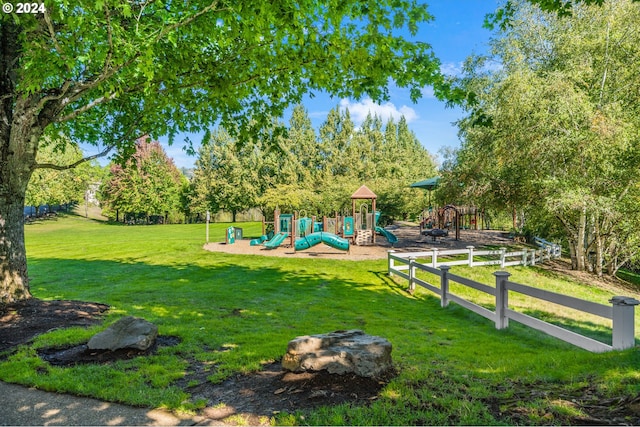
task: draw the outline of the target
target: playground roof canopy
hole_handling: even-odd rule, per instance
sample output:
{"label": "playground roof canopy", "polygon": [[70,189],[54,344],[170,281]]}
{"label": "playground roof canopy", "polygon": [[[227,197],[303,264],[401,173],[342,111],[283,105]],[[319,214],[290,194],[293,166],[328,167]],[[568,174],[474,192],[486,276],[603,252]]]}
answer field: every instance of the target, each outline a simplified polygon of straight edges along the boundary
{"label": "playground roof canopy", "polygon": [[438,176],[430,178],[411,184],[410,187],[417,188],[421,188],[426,189],[430,191],[436,188],[441,180],[442,179]]}
{"label": "playground roof canopy", "polygon": [[351,199],[376,199],[377,195],[370,190],[366,185],[362,185],[358,190],[352,194]]}

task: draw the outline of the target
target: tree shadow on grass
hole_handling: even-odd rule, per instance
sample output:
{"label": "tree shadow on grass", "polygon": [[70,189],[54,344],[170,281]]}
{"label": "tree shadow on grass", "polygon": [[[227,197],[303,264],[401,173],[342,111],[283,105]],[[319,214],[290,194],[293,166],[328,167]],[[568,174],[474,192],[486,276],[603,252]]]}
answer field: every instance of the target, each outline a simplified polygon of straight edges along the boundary
{"label": "tree shadow on grass", "polygon": [[[328,385],[331,381],[327,378],[296,382],[309,385],[309,389],[276,387],[285,380],[278,363],[290,340],[300,335],[323,333],[341,329],[359,329],[388,338],[400,354],[411,354],[418,345],[415,340],[425,339],[434,344],[431,356],[445,357],[447,347],[463,346],[483,335],[500,345],[505,333],[491,328],[491,322],[459,307],[439,308],[437,295],[421,297],[410,296],[402,286],[381,271],[355,268],[346,273],[338,269],[325,271],[308,262],[286,260],[246,258],[246,265],[234,264],[240,257],[221,256],[207,266],[184,263],[153,265],[131,259],[127,262],[33,258],[29,267],[34,277],[32,291],[36,297],[95,301],[112,306],[109,321],[123,315],[140,316],[159,325],[161,334],[180,337],[180,344],[162,349],[158,359],[148,362],[166,370],[167,358],[178,361],[179,378],[168,385],[154,385],[154,375],[144,379],[147,394],[158,396],[163,389],[178,389],[191,395],[190,404],[221,409],[209,412],[207,416],[223,419],[231,414],[250,413],[257,418],[247,418],[252,425],[277,411],[336,404],[327,398],[336,393]],[[377,400],[378,389],[369,384],[359,392],[347,390],[359,396],[359,400],[347,400],[359,406]],[[178,408],[185,401],[159,396],[140,404]],[[122,384],[114,381],[111,390],[102,391],[102,398],[119,402]],[[118,367],[104,367],[104,376],[113,375],[113,369],[128,371],[143,370],[142,365],[135,364]],[[533,343],[537,338],[514,327],[508,334]],[[280,396],[287,406],[274,406],[274,396]],[[309,406],[302,406],[297,395],[305,396]],[[256,383],[258,376],[266,383]],[[39,377],[49,372],[37,372]],[[264,392],[257,397],[258,388]],[[333,266],[330,261],[322,266]]]}
{"label": "tree shadow on grass", "polygon": [[[33,276],[32,291],[36,298],[94,301],[109,305],[111,309],[105,323],[110,323],[117,317],[128,315],[138,316],[157,324],[161,335],[178,336],[181,341],[179,345],[163,349],[161,353],[179,358],[190,365],[189,371],[203,371],[206,378],[219,381],[238,371],[249,372],[262,369],[264,361],[278,360],[286,351],[288,341],[300,335],[324,333],[342,329],[362,329],[366,325],[372,325],[378,330],[384,329],[379,324],[397,313],[387,307],[386,300],[397,300],[395,304],[401,304],[403,313],[410,313],[415,302],[396,295],[368,272],[362,271],[359,276],[364,281],[350,280],[341,275],[314,271],[313,267],[291,267],[291,260],[248,261],[250,265],[235,265],[226,256],[208,266],[177,263],[168,266],[152,265],[131,260],[127,262],[34,258],[30,260],[30,270]],[[169,407],[175,406],[175,402],[161,402]]]}

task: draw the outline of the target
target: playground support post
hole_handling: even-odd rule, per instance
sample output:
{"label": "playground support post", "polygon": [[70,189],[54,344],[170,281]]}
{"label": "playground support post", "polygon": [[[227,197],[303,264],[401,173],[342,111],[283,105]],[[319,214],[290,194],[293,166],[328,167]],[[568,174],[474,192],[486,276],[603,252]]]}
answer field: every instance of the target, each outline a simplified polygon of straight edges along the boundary
{"label": "playground support post", "polygon": [[[292,216],[290,230],[290,244],[294,251],[295,253],[295,241],[298,235],[298,228],[297,226],[298,214],[295,210]],[[312,232],[313,230],[313,219],[312,221]]]}
{"label": "playground support post", "polygon": [[277,207],[274,211],[274,235],[277,235],[280,231],[280,211]]}

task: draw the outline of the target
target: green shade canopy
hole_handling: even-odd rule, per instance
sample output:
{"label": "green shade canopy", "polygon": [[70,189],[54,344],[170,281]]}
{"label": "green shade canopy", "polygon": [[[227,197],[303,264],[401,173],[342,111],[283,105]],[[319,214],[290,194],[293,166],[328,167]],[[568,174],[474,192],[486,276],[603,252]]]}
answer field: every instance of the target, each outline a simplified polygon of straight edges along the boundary
{"label": "green shade canopy", "polygon": [[436,188],[439,183],[441,178],[438,176],[430,178],[411,184],[410,187],[417,188],[421,188],[426,189],[430,191]]}

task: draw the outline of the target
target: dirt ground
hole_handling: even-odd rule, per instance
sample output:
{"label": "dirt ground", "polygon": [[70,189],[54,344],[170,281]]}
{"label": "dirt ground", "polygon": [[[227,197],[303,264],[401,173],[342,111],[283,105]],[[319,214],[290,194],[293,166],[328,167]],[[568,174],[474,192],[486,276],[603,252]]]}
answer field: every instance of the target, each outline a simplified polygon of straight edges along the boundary
{"label": "dirt ground", "polygon": [[[230,416],[239,415],[244,419],[243,423],[251,425],[265,424],[272,415],[283,412],[303,411],[322,406],[349,403],[355,406],[367,405],[376,400],[380,391],[396,373],[390,372],[383,378],[375,380],[349,375],[332,375],[322,371],[296,374],[282,370],[279,362],[266,364],[261,371],[247,375],[236,375],[219,384],[213,384],[207,380],[208,373],[203,365],[193,360],[186,376],[176,384],[192,395],[194,401],[201,399],[207,403],[201,414],[208,418],[238,424]],[[507,401],[501,401],[492,396],[485,403],[497,419],[506,422],[526,424],[530,422],[517,402],[545,396],[566,401],[588,415],[579,417],[565,416],[561,424],[574,425],[627,425],[640,423],[640,396],[614,398],[599,395],[595,387],[573,391],[571,396],[563,387],[556,385],[558,390],[549,389],[554,385],[541,384],[522,384],[521,391]],[[46,301],[31,299],[17,304],[0,306],[0,359],[7,357],[19,344],[28,344],[35,336],[59,328],[74,326],[88,326],[98,324],[109,307],[101,303],[76,301]],[[505,233],[493,231],[462,231],[460,242],[448,236],[435,242],[420,237],[415,229],[408,227],[397,227],[393,232],[400,238],[395,248],[400,251],[417,250],[430,247],[449,248],[463,248],[469,245],[477,246],[510,244]],[[210,243],[206,249],[237,253],[251,253],[274,256],[317,257],[347,259],[369,259],[384,258],[391,247],[384,239],[380,246],[355,247],[348,254],[325,247],[294,253],[286,247],[268,251],[239,242],[233,245]],[[144,356],[157,351],[158,347],[178,344],[179,339],[175,337],[159,336],[155,346],[148,351],[90,352],[85,345],[67,348],[42,350],[39,356],[53,365],[71,365],[81,363],[111,363],[115,360]],[[568,272],[567,262],[556,262],[549,265],[550,270]]]}

